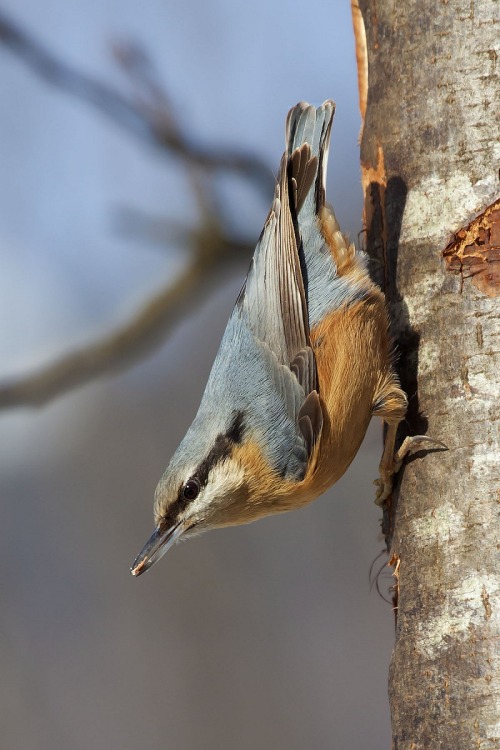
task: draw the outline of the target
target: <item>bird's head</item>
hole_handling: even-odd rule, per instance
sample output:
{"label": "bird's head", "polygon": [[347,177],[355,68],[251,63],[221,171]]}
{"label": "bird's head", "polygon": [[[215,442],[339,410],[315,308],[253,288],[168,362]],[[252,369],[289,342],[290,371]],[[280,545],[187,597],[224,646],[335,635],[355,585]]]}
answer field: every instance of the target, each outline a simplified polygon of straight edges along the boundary
{"label": "bird's head", "polygon": [[209,529],[251,522],[269,513],[268,501],[273,495],[272,483],[275,475],[270,469],[245,428],[243,413],[239,412],[232,416],[230,422],[210,440],[199,439],[199,435],[204,433],[199,424],[194,424],[178,448],[157,487],[154,506],[155,526],[153,533],[133,563],[131,571],[134,576],[142,574],[161,558],[172,545],[181,538],[188,538]]}

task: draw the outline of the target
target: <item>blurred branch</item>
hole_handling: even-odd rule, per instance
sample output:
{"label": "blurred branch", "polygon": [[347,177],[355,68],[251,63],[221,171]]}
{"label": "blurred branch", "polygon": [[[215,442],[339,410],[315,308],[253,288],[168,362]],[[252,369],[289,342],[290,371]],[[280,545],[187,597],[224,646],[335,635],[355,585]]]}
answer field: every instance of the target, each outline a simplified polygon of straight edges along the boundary
{"label": "blurred branch", "polygon": [[204,234],[203,250],[195,255],[190,263],[173,285],[169,285],[154,296],[125,324],[89,345],[70,353],[30,374],[0,384],[0,409],[15,408],[21,406],[41,406],[56,397],[103,374],[117,369],[138,359],[151,349],[190,311],[207,297],[218,277],[222,268],[227,268],[228,261],[240,260],[251,253],[251,244],[241,243],[236,248],[232,239],[220,238],[216,247],[207,247]]}
{"label": "blurred branch", "polygon": [[185,137],[185,128],[175,119],[174,110],[150,60],[144,51],[135,44],[118,44],[113,47],[114,57],[132,84],[134,95],[131,99],[107,84],[74,69],[59,59],[0,10],[0,42],[43,80],[93,106],[117,125],[142,141],[156,146],[177,156],[185,165],[199,213],[199,224],[189,237],[190,258],[187,267],[174,283],[167,286],[154,296],[125,324],[85,347],[65,355],[35,372],[0,385],[0,409],[42,405],[51,399],[108,371],[114,370],[137,358],[160,341],[165,335],[196,303],[203,301],[227,260],[238,260],[250,254],[252,247],[227,229],[221,206],[217,205],[214,174],[221,171],[232,172],[253,183],[262,192],[271,194],[272,172],[260,159],[241,151],[201,147]]}
{"label": "blurred branch", "polygon": [[[55,56],[37,40],[0,10],[0,43],[21,60],[37,75],[48,83],[95,107],[124,130],[148,143],[169,151],[186,161],[208,170],[234,172],[254,181],[259,188],[268,189],[272,181],[272,171],[258,156],[241,151],[222,148],[204,148],[189,140],[181,129],[175,127],[173,119],[168,114],[165,97],[158,97],[160,88],[156,82],[144,89],[150,94],[147,104],[134,101],[108,85],[73,68]],[[115,49],[115,57],[123,69],[133,73],[137,81],[143,83],[151,73],[152,67],[143,52],[143,76],[137,65],[137,46],[118,45]],[[154,107],[153,102],[152,94],[156,94]]]}

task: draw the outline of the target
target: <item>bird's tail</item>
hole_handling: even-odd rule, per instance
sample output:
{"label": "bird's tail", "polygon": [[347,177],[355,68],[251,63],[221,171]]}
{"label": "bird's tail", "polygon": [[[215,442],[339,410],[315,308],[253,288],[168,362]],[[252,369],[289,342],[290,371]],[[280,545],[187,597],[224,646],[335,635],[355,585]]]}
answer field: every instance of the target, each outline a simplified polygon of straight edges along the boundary
{"label": "bird's tail", "polygon": [[303,213],[307,216],[318,214],[325,202],[326,176],[331,128],[336,104],[331,100],[327,100],[319,107],[315,107],[304,102],[299,103],[288,112],[286,124],[286,151],[288,158],[305,144],[309,145],[316,167],[316,172],[306,195],[302,197],[299,213]]}
{"label": "bird's tail", "polygon": [[299,255],[307,300],[310,330],[317,325],[333,310],[362,299],[373,289],[367,270],[364,254],[356,251],[354,246],[341,231],[332,207],[325,202],[327,163],[331,129],[335,107],[333,101],[327,100],[318,108],[302,102],[293,107],[288,115],[286,125],[286,152],[291,189],[290,194],[296,196],[295,204],[299,241]]}

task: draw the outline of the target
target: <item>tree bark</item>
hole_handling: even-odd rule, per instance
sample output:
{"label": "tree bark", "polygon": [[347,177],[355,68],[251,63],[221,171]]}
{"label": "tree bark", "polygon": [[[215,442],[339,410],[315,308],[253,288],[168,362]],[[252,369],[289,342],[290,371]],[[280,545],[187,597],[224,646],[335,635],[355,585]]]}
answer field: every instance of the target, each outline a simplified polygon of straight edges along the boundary
{"label": "tree bark", "polygon": [[420,1],[361,0],[353,9],[360,77],[360,102],[366,109],[361,145],[367,246],[389,303],[403,386],[411,400],[406,427],[409,434],[426,433],[447,443],[450,451],[413,455],[401,471],[393,496],[384,510],[384,531],[396,578],[397,627],[389,687],[395,750],[500,748],[500,489],[499,402],[500,344],[499,340],[500,242],[499,122],[500,8],[495,0]]}

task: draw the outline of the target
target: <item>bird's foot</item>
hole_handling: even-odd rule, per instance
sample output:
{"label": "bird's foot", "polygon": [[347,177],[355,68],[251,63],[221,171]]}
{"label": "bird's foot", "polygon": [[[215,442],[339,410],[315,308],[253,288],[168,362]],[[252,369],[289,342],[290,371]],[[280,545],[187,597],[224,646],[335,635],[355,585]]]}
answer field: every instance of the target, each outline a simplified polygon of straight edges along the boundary
{"label": "bird's foot", "polygon": [[383,505],[386,499],[391,495],[393,486],[393,476],[400,470],[403,460],[410,452],[414,452],[426,447],[427,443],[428,449],[437,448],[447,450],[447,446],[443,442],[424,435],[406,437],[400,447],[393,456],[392,465],[388,466],[382,462],[380,466],[380,477],[374,482],[378,489],[375,500],[376,505]]}

